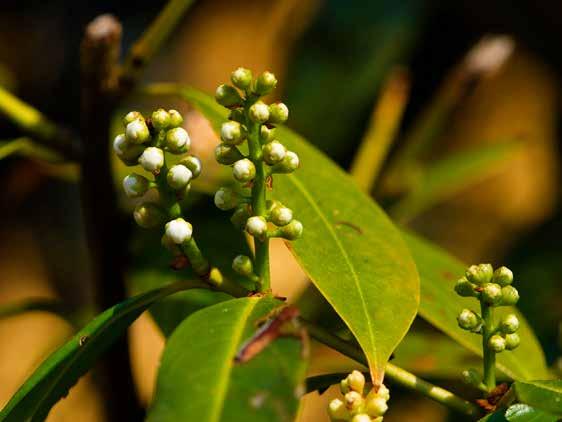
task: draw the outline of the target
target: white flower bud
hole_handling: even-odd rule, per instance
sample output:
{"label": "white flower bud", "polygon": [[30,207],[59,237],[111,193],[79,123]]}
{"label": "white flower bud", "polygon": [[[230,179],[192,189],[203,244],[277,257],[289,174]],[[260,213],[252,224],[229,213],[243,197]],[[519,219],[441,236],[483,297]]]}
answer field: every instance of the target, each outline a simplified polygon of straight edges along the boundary
{"label": "white flower bud", "polygon": [[513,272],[508,268],[504,266],[502,266],[495,270],[493,275],[492,282],[498,284],[503,287],[508,285],[512,283],[513,281]]}
{"label": "white flower bud", "polygon": [[218,163],[225,165],[230,165],[239,160],[243,159],[244,157],[237,147],[224,144],[219,144],[215,149],[215,158]]}
{"label": "white flower bud", "polygon": [[252,216],[247,220],[246,225],[246,231],[251,235],[255,237],[262,238],[266,234],[267,230],[267,222],[263,217],[259,216]]}
{"label": "white flower bud", "polygon": [[263,159],[267,164],[272,165],[276,164],[280,162],[285,158],[287,151],[284,145],[277,141],[273,141],[266,144],[262,147]]}
{"label": "white flower bud", "polygon": [[291,151],[287,151],[285,158],[281,162],[277,164],[272,167],[272,172],[277,173],[290,173],[294,171],[299,167],[300,163],[299,158],[297,154]]}
{"label": "white flower bud", "polygon": [[269,118],[269,108],[266,104],[261,101],[258,101],[251,106],[249,110],[249,116],[254,122],[261,123],[265,123]]}
{"label": "white flower bud", "polygon": [[503,351],[506,347],[506,340],[500,335],[496,334],[492,336],[491,336],[488,342],[488,347],[493,351],[497,353],[499,353]]}
{"label": "white flower bud", "polygon": [[374,396],[367,399],[365,409],[368,414],[372,417],[376,417],[383,416],[386,412],[388,410],[388,406],[385,399],[380,396]]}
{"label": "white flower bud", "polygon": [[144,119],[141,113],[137,111],[131,111],[125,115],[122,121],[124,127],[127,127],[127,125],[135,120],[140,119],[144,120]]}
{"label": "white flower bud", "polygon": [[185,165],[179,164],[171,167],[168,172],[167,177],[167,181],[169,186],[177,190],[185,188],[192,179],[192,173]]}
{"label": "white flower bud", "polygon": [[125,192],[128,197],[133,198],[137,198],[143,196],[149,188],[149,182],[146,178],[141,175],[133,173],[124,178],[123,183],[123,187]]}
{"label": "white flower bud", "polygon": [[284,226],[290,223],[293,218],[293,214],[292,210],[284,206],[275,206],[271,212],[270,218],[272,223],[279,227]]}
{"label": "white flower bud", "polygon": [[184,119],[183,118],[181,114],[176,110],[173,110],[173,109],[168,111],[169,116],[170,118],[169,125],[172,127],[178,127],[182,125]]}
{"label": "white flower bud", "polygon": [[301,222],[295,219],[293,219],[290,223],[286,225],[281,227],[281,236],[288,240],[295,240],[301,237],[303,232],[303,226]]}
{"label": "white flower bud", "polygon": [[346,421],[350,418],[350,414],[342,400],[336,398],[332,400],[329,404],[328,408],[328,412],[330,417],[333,421]]}
{"label": "white flower bud", "polygon": [[507,334],[505,337],[505,348],[508,350],[513,350],[519,346],[520,342],[520,338],[518,334],[516,333],[510,333],[512,334]]}
{"label": "white flower bud", "polygon": [[170,125],[170,116],[168,112],[161,108],[152,113],[151,119],[153,127],[157,130],[163,130],[169,127]]}
{"label": "white flower bud", "polygon": [[113,144],[113,148],[117,156],[127,164],[137,164],[138,157],[141,155],[144,150],[144,146],[130,143],[126,138],[125,134],[118,134],[114,140]]}
{"label": "white flower bud", "polygon": [[248,69],[240,67],[233,71],[231,75],[231,80],[234,85],[238,88],[244,90],[248,88],[251,84],[252,80],[252,72]]}
{"label": "white flower bud", "polygon": [[364,399],[361,394],[355,391],[351,391],[347,393],[346,393],[344,397],[345,404],[347,409],[351,411],[353,413],[359,410],[359,408],[363,405],[364,401]]}
{"label": "white flower bud", "polygon": [[180,164],[182,164],[188,168],[191,172],[194,179],[198,177],[201,174],[202,166],[201,162],[197,157],[193,156],[187,156],[180,161]]}
{"label": "white flower bud", "polygon": [[377,396],[384,398],[385,401],[388,401],[390,398],[390,392],[388,388],[383,384],[382,383],[379,387],[378,391],[376,393]]}
{"label": "white flower bud", "polygon": [[364,375],[360,372],[356,370],[354,370],[349,374],[347,378],[349,387],[354,391],[358,392],[359,394],[363,394],[363,390],[365,385],[365,379]]}
{"label": "white flower bud", "polygon": [[238,181],[242,183],[248,182],[254,179],[256,172],[255,166],[251,160],[247,159],[243,159],[234,163],[233,170],[233,177]]}
{"label": "white flower bud", "polygon": [[519,321],[516,315],[512,314],[509,314],[502,318],[500,326],[501,329],[503,333],[510,334],[515,333],[519,328]]}
{"label": "white flower bud", "polygon": [[214,202],[217,207],[221,210],[226,211],[235,208],[239,203],[239,199],[237,194],[233,190],[229,188],[221,187],[216,191],[214,198]]}
{"label": "white flower bud", "polygon": [[178,127],[168,131],[166,134],[166,146],[169,151],[173,153],[178,154],[183,153],[188,151],[191,145],[190,138],[186,130],[180,127]]}
{"label": "white flower bud", "polygon": [[353,417],[351,420],[351,422],[371,422],[371,418],[366,414],[361,413],[353,416]]}
{"label": "white flower bud", "polygon": [[147,142],[150,138],[150,133],[144,119],[138,118],[127,124],[125,133],[128,141],[135,144],[141,144]]}
{"label": "white flower bud", "polygon": [[148,172],[155,172],[159,171],[164,164],[164,152],[160,149],[156,147],[149,147],[144,150],[138,161],[140,165]]}
{"label": "white flower bud", "polygon": [[166,216],[164,212],[156,205],[152,203],[140,203],[135,209],[133,215],[136,222],[140,227],[147,228],[153,228],[158,226],[164,222]]}
{"label": "white flower bud", "polygon": [[247,277],[253,275],[253,265],[252,261],[248,256],[242,255],[238,255],[233,259],[232,266],[233,270],[239,274]]}
{"label": "white flower bud", "polygon": [[173,243],[177,244],[181,244],[185,242],[190,240],[192,235],[192,225],[186,221],[182,218],[178,218],[168,222],[165,227],[165,231],[166,235]]}
{"label": "white flower bud", "polygon": [[229,121],[222,124],[221,129],[221,138],[224,143],[231,145],[238,145],[243,142],[247,135],[246,130],[239,122],[233,121]]}
{"label": "white flower bud", "polygon": [[255,92],[260,95],[265,95],[272,91],[277,85],[277,80],[274,74],[268,71],[261,74],[257,79],[255,85]]}
{"label": "white flower bud", "polygon": [[500,285],[493,283],[486,283],[483,287],[481,294],[481,298],[485,304],[494,306],[500,303],[502,299],[502,290]]}
{"label": "white flower bud", "polygon": [[283,123],[287,121],[289,116],[289,111],[287,106],[283,103],[274,103],[269,106],[269,114],[270,112],[269,122],[275,124],[279,123]]}

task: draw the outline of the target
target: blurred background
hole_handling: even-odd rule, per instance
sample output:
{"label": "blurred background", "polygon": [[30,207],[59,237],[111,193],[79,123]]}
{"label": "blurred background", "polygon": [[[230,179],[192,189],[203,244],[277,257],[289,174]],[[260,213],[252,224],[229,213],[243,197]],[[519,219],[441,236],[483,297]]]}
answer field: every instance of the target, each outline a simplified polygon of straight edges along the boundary
{"label": "blurred background", "polygon": [[[145,73],[144,80],[186,83],[210,93],[238,66],[275,72],[281,84],[276,93],[291,109],[290,126],[348,169],[365,133],[371,129],[373,110],[389,110],[397,125],[389,130],[395,139],[372,193],[395,220],[441,245],[467,263],[485,261],[512,267],[523,299],[519,304],[543,345],[549,364],[556,368],[561,350],[562,292],[562,216],[560,205],[560,83],[562,75],[562,2],[506,1],[445,2],[426,0],[203,0],[196,2]],[[81,215],[77,168],[73,164],[55,165],[5,149],[0,143],[0,306],[31,297],[57,298],[87,316],[92,310],[93,289]],[[125,52],[166,2],[158,1],[1,1],[0,6],[0,84],[53,119],[73,128],[79,124],[79,46],[85,25],[100,13],[112,13],[122,21]],[[74,328],[62,319],[49,313],[33,312],[0,320],[0,407],[46,355],[69,337]],[[473,357],[419,320],[396,353],[396,362],[432,380],[462,390],[454,379]],[[147,102],[132,98],[122,109],[159,105],[184,111],[195,151],[204,161],[207,176],[195,189],[194,219],[224,218],[210,210],[208,194],[223,177],[211,154],[218,141],[205,120],[185,104],[166,100]],[[149,403],[163,337],[147,313],[130,330],[130,345],[137,390],[144,404]],[[103,399],[88,375],[55,408],[48,421],[104,421]],[[438,405],[394,388],[387,421],[433,421],[460,420]],[[282,244],[273,244],[274,290],[296,301],[303,294],[313,297],[305,277]],[[322,396],[312,393],[305,397],[300,421],[326,421],[325,405],[334,394],[331,389]],[[350,362],[317,346],[311,374],[351,368]],[[142,274],[169,280],[165,259],[142,260]],[[0,115],[0,139],[5,142],[22,136],[16,127]],[[133,231],[129,254],[131,263],[143,256],[143,241]],[[139,270],[128,272],[135,291],[135,277],[139,278]],[[115,164],[116,185],[124,169]],[[133,206],[121,197],[124,214]]]}

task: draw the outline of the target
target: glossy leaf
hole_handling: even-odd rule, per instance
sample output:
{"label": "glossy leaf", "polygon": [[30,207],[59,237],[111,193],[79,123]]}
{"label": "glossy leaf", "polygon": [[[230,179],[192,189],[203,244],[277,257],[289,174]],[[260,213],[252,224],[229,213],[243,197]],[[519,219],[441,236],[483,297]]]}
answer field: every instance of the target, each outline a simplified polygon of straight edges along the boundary
{"label": "glossy leaf", "polygon": [[518,403],[513,405],[509,407],[505,413],[505,418],[510,422],[555,422],[560,419],[556,416],[552,415],[539,410],[525,404]]}
{"label": "glossy leaf", "polygon": [[[453,290],[456,280],[464,274],[466,266],[439,248],[412,234],[404,232],[404,238],[417,265],[421,281],[421,299],[419,313],[423,318],[465,347],[481,356],[481,337],[460,329],[457,324],[456,317],[463,308],[478,310],[478,302],[471,298],[463,298],[457,295]],[[497,367],[508,376],[517,380],[523,380],[549,377],[543,352],[532,330],[522,315],[514,307],[498,307],[497,314],[515,313],[521,322],[519,332],[521,343],[519,347],[513,351],[503,352],[497,355]],[[515,274],[515,287],[517,284],[517,274]]]}
{"label": "glossy leaf", "polygon": [[154,302],[175,292],[202,285],[197,282],[178,283],[133,297],[104,311],[81,330],[70,340],[47,358],[19,389],[0,413],[0,421],[12,422],[31,421],[42,421],[47,415],[51,408],[58,400],[67,395],[69,390],[93,365],[96,361],[111,345],[118,338],[125,333],[131,323]]}
{"label": "glossy leaf", "polygon": [[562,380],[547,380],[543,381],[538,381],[518,382],[514,383],[512,387],[518,400],[535,408],[561,416],[562,416]]}
{"label": "glossy leaf", "polygon": [[162,358],[153,404],[148,417],[149,422],[171,422],[182,421],[215,422],[221,421],[238,422],[254,421],[261,422],[293,421],[298,407],[298,400],[304,391],[305,364],[300,341],[295,338],[279,338],[248,362],[237,364],[234,359],[241,346],[252,337],[257,328],[257,324],[283,303],[271,298],[246,297],[223,302],[196,312],[182,322],[169,339]]}
{"label": "glossy leaf", "polygon": [[[286,127],[278,127],[276,136],[285,146],[299,155],[302,165],[294,174],[276,177],[274,181],[275,197],[294,210],[296,217],[303,223],[305,230],[302,238],[288,245],[305,271],[354,334],[368,359],[373,380],[381,382],[385,365],[391,353],[406,333],[416,313],[419,301],[419,281],[415,266],[398,232],[385,214],[371,199],[361,192],[348,175],[319,151]],[[206,116],[217,132],[227,116],[227,111],[215,103],[213,98],[191,88],[184,88],[179,93]]]}

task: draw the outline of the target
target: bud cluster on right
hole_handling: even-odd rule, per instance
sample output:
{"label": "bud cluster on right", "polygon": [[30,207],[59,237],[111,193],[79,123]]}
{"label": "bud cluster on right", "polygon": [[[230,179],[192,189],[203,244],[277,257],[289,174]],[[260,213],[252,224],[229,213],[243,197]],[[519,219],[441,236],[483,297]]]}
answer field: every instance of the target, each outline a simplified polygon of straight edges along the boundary
{"label": "bud cluster on right", "polygon": [[388,408],[387,402],[390,397],[389,391],[384,384],[380,386],[377,391],[373,387],[365,396],[365,376],[360,372],[355,370],[340,382],[340,389],[344,397],[343,401],[337,398],[331,401],[328,408],[329,415],[332,421],[369,422],[382,422],[383,416],[386,412]]}

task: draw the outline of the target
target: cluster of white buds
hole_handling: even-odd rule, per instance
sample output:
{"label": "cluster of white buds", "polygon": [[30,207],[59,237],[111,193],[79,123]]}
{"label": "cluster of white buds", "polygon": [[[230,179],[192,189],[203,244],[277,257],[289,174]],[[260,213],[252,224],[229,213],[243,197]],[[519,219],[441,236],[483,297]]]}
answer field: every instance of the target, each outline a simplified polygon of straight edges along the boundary
{"label": "cluster of white buds", "polygon": [[164,236],[161,242],[176,254],[181,245],[191,240],[193,226],[181,217],[181,202],[190,190],[191,182],[201,174],[201,161],[191,154],[181,158],[178,163],[168,168],[166,162],[166,153],[177,155],[188,154],[191,145],[190,138],[186,130],[182,128],[183,118],[178,111],[159,109],[152,113],[151,117],[145,119],[141,113],[136,111],[129,112],[123,119],[125,132],[116,136],[113,145],[115,153],[128,166],[140,165],[145,172],[152,174],[153,181],[138,173],[131,173],[123,179],[123,189],[129,198],[142,198],[152,187],[158,191],[158,198],[153,202],[140,202],[135,209],[134,218],[138,225],[145,228],[155,228],[165,225]]}
{"label": "cluster of white buds", "polygon": [[337,398],[331,401],[328,408],[329,415],[332,421],[371,422],[381,422],[388,408],[387,402],[390,397],[389,391],[383,383],[376,391],[374,387],[365,395],[365,376],[360,372],[354,369],[346,378],[341,381],[340,386],[341,392],[344,396],[343,400]]}
{"label": "cluster of white buds", "polygon": [[470,266],[463,277],[458,280],[455,286],[455,290],[458,295],[465,297],[474,297],[490,307],[507,306],[511,306],[516,304],[519,298],[519,294],[516,288],[511,285],[513,281],[513,272],[504,266],[498,268],[494,271],[491,264],[481,264]]}

